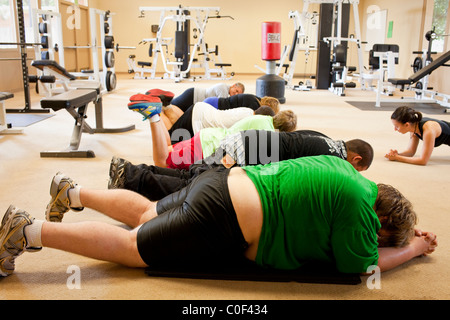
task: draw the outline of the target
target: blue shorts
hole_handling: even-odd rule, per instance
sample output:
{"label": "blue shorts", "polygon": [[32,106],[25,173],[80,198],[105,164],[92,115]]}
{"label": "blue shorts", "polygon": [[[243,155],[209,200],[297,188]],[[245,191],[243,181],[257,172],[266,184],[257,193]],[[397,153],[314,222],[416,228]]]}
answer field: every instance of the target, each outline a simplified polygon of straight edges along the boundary
{"label": "blue shorts", "polygon": [[214,108],[218,109],[218,104],[219,98],[217,97],[210,97],[206,98],[203,102],[207,103],[214,107]]}

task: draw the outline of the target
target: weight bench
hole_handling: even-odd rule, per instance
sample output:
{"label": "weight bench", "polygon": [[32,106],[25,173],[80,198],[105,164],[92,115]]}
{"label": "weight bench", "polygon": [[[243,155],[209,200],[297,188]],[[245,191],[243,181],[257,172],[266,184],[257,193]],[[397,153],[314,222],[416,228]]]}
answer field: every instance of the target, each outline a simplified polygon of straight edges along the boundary
{"label": "weight bench", "polygon": [[[41,107],[51,109],[57,111],[64,109],[75,119],[75,123],[72,134],[69,146],[66,150],[60,151],[47,151],[41,152],[41,157],[45,158],[52,157],[77,158],[95,158],[95,153],[91,150],[84,151],[78,150],[80,144],[82,133],[86,132],[90,134],[99,133],[116,133],[129,131],[135,129],[134,125],[121,128],[107,129],[103,127],[103,114],[102,99],[98,90],[88,89],[79,89],[68,91],[63,93],[49,98],[45,98],[41,100]],[[87,106],[92,102],[95,106],[96,128],[93,128],[87,124],[86,120]]]}
{"label": "weight bench", "polygon": [[441,66],[449,66],[444,64],[450,60],[450,51],[448,51],[435,60],[425,67],[421,69],[409,77],[410,78],[405,79],[393,78],[387,80],[395,86],[400,86],[403,90],[406,85],[411,85],[417,82],[426,76],[430,74],[436,69]]}
{"label": "weight bench", "polygon": [[0,92],[0,135],[9,134],[19,134],[23,133],[23,130],[19,129],[12,129],[11,125],[7,123],[6,116],[6,111],[4,105],[4,101],[6,100],[14,97],[14,94],[7,92]]}
{"label": "weight bench", "polygon": [[[45,86],[42,88],[45,90],[46,96],[53,96],[54,94],[77,89],[94,89],[100,91],[101,82],[97,80],[90,80],[84,79],[78,80],[76,76],[67,71],[63,66],[59,65],[56,61],[52,60],[35,60],[30,64],[34,67],[40,70],[45,74],[55,77],[54,83],[58,80],[57,84],[62,85],[62,91],[61,88],[56,89],[51,87]],[[81,73],[89,77],[89,75],[86,71]]]}
{"label": "weight bench", "polygon": [[31,65],[42,71],[46,68],[64,77],[69,80],[75,80],[76,78],[75,76],[71,74],[64,68],[55,61],[51,60],[34,60]]}

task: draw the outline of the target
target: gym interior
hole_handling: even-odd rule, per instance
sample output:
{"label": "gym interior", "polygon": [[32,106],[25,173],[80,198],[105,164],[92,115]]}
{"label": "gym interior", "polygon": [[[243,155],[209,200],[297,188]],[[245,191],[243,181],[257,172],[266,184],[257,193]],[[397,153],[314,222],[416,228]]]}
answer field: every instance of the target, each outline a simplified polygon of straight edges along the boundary
{"label": "gym interior", "polygon": [[[176,276],[149,276],[141,269],[133,269],[45,247],[39,254],[25,254],[16,260],[14,275],[0,279],[0,300],[107,300],[112,299],[143,300],[449,300],[450,219],[447,215],[450,204],[450,153],[447,145],[435,148],[427,165],[414,165],[385,159],[390,149],[406,149],[410,136],[395,132],[390,116],[397,107],[407,105],[431,118],[448,121],[450,86],[448,82],[450,13],[448,0],[377,0],[285,1],[274,3],[267,1],[146,1],[134,0],[124,1],[0,0],[0,122],[0,203],[5,211],[11,204],[24,209],[38,219],[45,219],[45,209],[49,199],[49,184],[56,172],[64,172],[84,187],[106,190],[111,157],[121,157],[135,164],[153,164],[151,135],[148,122],[127,108],[130,96],[156,88],[172,92],[177,96],[192,87],[207,88],[219,83],[233,84],[239,81],[245,85],[245,93],[274,96],[280,100],[280,110],[293,110],[298,118],[297,129],[319,131],[334,139],[346,140],[359,138],[369,142],[374,150],[374,159],[370,168],[360,174],[375,182],[394,185],[411,201],[418,215],[417,228],[435,233],[440,244],[433,254],[416,258],[375,278],[370,276],[358,276],[357,283],[339,283],[330,278],[309,278],[298,280],[203,278]],[[273,41],[277,43],[275,57],[266,58],[262,49],[262,25],[267,22],[279,22],[280,30]],[[79,213],[67,213],[65,222],[91,221],[117,222],[91,209]],[[54,107],[53,98],[64,95],[66,104]],[[277,80],[261,84],[260,79],[269,75]],[[75,94],[84,101],[70,100],[68,93]],[[79,94],[85,91],[94,96]]]}

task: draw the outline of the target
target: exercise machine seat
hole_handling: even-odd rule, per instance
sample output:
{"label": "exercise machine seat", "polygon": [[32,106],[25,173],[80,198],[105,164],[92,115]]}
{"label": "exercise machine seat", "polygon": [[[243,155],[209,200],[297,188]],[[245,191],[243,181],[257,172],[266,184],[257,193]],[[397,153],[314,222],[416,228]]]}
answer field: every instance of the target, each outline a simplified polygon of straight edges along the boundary
{"label": "exercise machine seat", "polygon": [[396,78],[392,78],[387,80],[394,85],[399,86],[409,85],[413,83],[410,79],[402,79]]}
{"label": "exercise machine seat", "polygon": [[71,107],[76,108],[87,105],[90,102],[94,102],[97,98],[98,95],[96,90],[84,89],[77,90],[73,90],[65,92],[49,98],[45,98],[41,100],[41,108],[49,108],[55,111],[62,109],[66,109]]}
{"label": "exercise machine seat", "polygon": [[60,74],[70,79],[71,80],[75,80],[76,78],[75,76],[71,74],[63,67],[53,60],[36,60],[32,61],[31,65],[41,70],[43,70],[45,66]]}

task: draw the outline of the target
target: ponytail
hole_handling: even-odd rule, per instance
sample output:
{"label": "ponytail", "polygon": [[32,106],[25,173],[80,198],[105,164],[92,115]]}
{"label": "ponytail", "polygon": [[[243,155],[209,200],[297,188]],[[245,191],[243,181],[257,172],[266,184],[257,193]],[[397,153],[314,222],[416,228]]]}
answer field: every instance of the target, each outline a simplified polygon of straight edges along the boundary
{"label": "ponytail", "polygon": [[393,112],[393,113],[390,118],[404,124],[408,122],[411,123],[416,123],[421,121],[422,119],[422,113],[414,110],[414,109],[405,106],[399,107]]}

